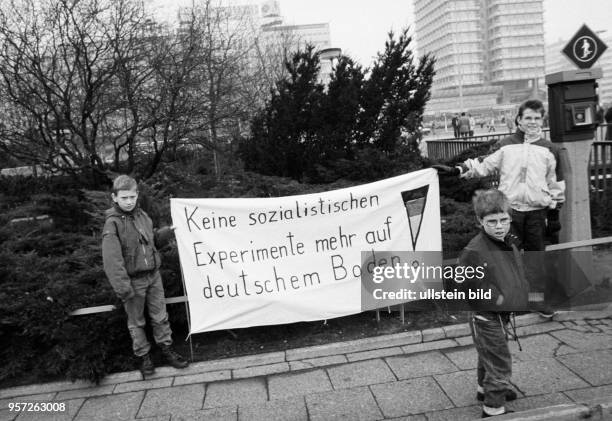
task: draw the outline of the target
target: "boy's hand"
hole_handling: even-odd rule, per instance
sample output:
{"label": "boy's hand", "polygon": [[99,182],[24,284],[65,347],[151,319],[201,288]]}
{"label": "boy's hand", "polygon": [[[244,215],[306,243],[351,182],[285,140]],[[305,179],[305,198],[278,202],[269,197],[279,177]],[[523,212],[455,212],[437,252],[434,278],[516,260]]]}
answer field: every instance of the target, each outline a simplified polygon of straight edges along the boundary
{"label": "boy's hand", "polygon": [[135,296],[135,293],[132,287],[130,285],[129,291],[125,293],[118,297],[120,298],[122,302],[125,302],[129,300]]}
{"label": "boy's hand", "polygon": [[437,170],[439,175],[442,176],[459,176],[461,172],[458,167],[452,167],[444,165],[438,164],[436,164],[431,167]]}

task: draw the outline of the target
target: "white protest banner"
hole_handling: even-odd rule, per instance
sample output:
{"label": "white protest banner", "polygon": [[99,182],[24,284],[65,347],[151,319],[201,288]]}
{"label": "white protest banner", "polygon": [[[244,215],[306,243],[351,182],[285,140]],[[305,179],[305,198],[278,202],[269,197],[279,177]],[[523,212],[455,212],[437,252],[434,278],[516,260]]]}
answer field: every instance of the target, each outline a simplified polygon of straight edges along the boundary
{"label": "white protest banner", "polygon": [[441,251],[438,177],[434,169],[426,169],[373,183],[322,193],[276,198],[192,199],[171,198],[171,212],[190,309],[191,334],[206,331],[327,319],[362,312],[360,298],[361,252],[399,250]]}

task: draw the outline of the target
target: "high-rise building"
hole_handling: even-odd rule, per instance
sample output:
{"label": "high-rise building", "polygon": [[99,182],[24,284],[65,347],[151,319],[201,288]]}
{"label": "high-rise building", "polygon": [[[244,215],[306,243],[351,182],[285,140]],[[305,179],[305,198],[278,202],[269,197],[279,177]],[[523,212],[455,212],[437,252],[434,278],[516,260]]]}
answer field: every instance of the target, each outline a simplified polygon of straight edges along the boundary
{"label": "high-rise building", "polygon": [[416,37],[419,54],[430,53],[436,57],[436,74],[433,81],[432,96],[425,113],[432,114],[462,111],[483,112],[502,110],[513,106],[529,97],[544,97],[545,91],[538,83],[544,72],[544,47],[543,0],[414,0],[416,23]]}
{"label": "high-rise building", "polygon": [[[599,38],[608,46],[608,50],[600,57],[593,67],[601,67],[603,72],[603,77],[597,81],[598,85],[598,94],[601,105],[612,106],[612,33],[602,29],[602,31],[596,31]],[[545,56],[546,66],[546,74],[555,73],[560,71],[577,69],[576,67],[562,51],[565,46],[569,41],[569,39],[559,40],[546,46],[546,52]]]}

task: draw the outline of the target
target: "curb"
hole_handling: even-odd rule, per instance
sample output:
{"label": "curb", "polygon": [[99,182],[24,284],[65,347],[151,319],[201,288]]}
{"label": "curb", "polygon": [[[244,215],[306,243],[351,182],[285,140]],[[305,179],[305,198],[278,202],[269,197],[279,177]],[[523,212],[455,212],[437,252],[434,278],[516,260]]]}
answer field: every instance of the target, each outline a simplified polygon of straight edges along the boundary
{"label": "curb", "polygon": [[586,419],[593,421],[608,420],[612,419],[612,396],[604,397],[581,403],[557,405],[517,412],[495,417],[496,420],[503,421],[567,421]]}
{"label": "curb", "polygon": [[[193,363],[185,369],[175,369],[171,367],[157,367],[155,375],[146,378],[146,383],[175,376],[175,384],[183,384],[262,376],[270,374],[302,370],[394,355],[410,354],[439,349],[445,349],[470,345],[471,339],[468,323],[461,324],[400,333],[274,352]],[[56,382],[12,387],[0,390],[0,399],[49,393],[74,391],[78,389],[94,389],[102,387],[116,389],[120,384],[143,382],[142,374],[138,370],[107,375],[98,385],[82,380]],[[516,319],[516,324],[523,336],[533,335],[567,328],[560,322],[576,320],[598,320],[612,317],[612,308],[601,311],[574,311],[560,312],[552,322],[535,314],[520,315]]]}

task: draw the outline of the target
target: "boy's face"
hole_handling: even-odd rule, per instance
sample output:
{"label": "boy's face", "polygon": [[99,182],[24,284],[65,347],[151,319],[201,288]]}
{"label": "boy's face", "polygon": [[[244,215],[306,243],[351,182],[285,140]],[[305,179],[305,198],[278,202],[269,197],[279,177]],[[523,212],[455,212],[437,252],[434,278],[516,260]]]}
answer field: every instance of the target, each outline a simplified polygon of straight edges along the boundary
{"label": "boy's face", "polygon": [[511,217],[506,211],[502,213],[490,214],[485,216],[481,219],[478,219],[484,230],[488,235],[500,241],[502,241],[508,233],[510,229]]}
{"label": "boy's face", "polygon": [[123,211],[130,212],[135,208],[138,196],[138,192],[135,188],[131,190],[119,190],[116,195],[113,193],[111,194],[113,202],[115,202]]}
{"label": "boy's face", "polygon": [[530,134],[539,134],[541,130],[543,123],[543,119],[542,115],[540,111],[527,108],[523,112],[522,116],[518,120],[519,126],[525,133]]}

